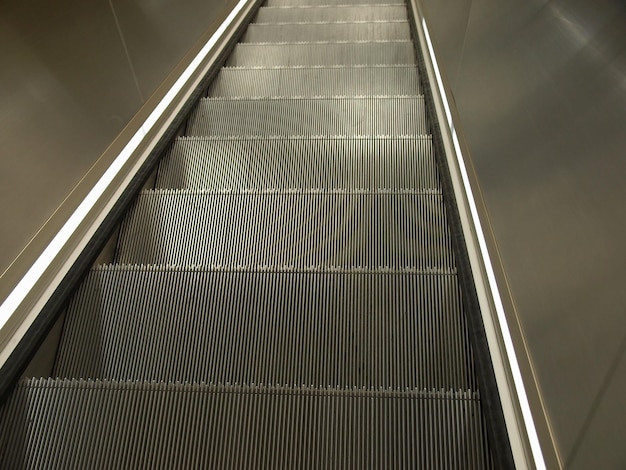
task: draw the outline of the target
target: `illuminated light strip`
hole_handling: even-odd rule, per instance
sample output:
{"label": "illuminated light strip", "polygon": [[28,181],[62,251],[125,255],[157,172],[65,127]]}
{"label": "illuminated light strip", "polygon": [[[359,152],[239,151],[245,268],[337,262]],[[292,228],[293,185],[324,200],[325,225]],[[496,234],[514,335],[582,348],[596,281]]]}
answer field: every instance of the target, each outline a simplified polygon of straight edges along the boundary
{"label": "illuminated light strip", "polygon": [[169,106],[188,80],[196,71],[220,38],[249,0],[241,0],[203,47],[160,102],[92,189],[24,276],[0,306],[0,329],[4,327],[8,321],[25,299],[28,294],[50,266],[76,230],[85,219],[122,168],[129,160],[143,139],[161,117],[165,109]]}
{"label": "illuminated light strip", "polygon": [[515,352],[511,335],[505,315],[504,309],[497,285],[495,274],[492,267],[485,237],[483,232],[474,198],[455,127],[452,121],[452,116],[427,26],[423,16],[421,21],[438,86],[441,95],[448,124],[451,131],[456,156],[465,190],[468,196],[468,202],[476,232],[483,261],[487,274],[489,285],[493,298],[497,314],[519,401],[536,467],[540,470],[545,470],[546,466],[522,378]]}

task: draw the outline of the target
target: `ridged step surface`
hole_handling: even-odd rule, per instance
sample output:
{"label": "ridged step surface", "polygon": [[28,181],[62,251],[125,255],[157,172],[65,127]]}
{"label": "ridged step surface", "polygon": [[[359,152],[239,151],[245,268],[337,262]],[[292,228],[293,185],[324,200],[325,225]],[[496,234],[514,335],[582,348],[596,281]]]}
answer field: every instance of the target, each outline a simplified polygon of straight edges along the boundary
{"label": "ridged step surface", "polygon": [[491,467],[476,394],[471,392],[371,392],[172,384],[46,380],[23,381],[17,388],[3,414],[13,418],[11,427],[2,426],[3,467],[11,469],[90,468],[312,468],[442,468],[484,469]]}
{"label": "ridged step surface", "polygon": [[364,96],[413,96],[421,94],[417,68],[413,66],[361,66],[341,67],[337,66],[332,68],[312,67],[253,68],[223,68],[209,89],[209,97],[279,97]]}
{"label": "ridged step surface", "polygon": [[[324,0],[320,2],[319,0],[268,0],[268,6],[276,7],[281,6],[289,7],[296,6],[316,6],[321,4],[329,6],[332,5],[375,5],[386,4],[380,0]],[[393,2],[386,2],[389,4],[393,4]]]}
{"label": "ridged step surface", "polygon": [[290,8],[276,7],[260,7],[255,20],[256,24],[271,23],[308,23],[313,22],[364,21],[368,22],[375,21],[409,21],[405,4],[394,4],[396,5],[372,6],[311,6]]}
{"label": "ridged step surface", "polygon": [[421,95],[412,97],[322,98],[289,98],[227,99],[210,98],[201,100],[189,120],[187,127],[187,135],[198,136],[278,136],[285,135],[294,136],[319,135],[390,136],[425,135],[429,132],[426,124],[424,99]]}
{"label": "ridged step surface", "polygon": [[344,65],[383,65],[416,64],[413,47],[411,41],[388,41],[386,42],[339,42],[317,43],[263,44],[241,43],[236,46],[225,65],[231,67],[270,66],[310,66],[319,65],[323,66]]}
{"label": "ridged step surface", "polygon": [[51,378],[22,380],[0,412],[0,468],[363,468],[492,469],[468,330],[409,24],[405,4],[380,4],[372,0],[304,0],[269,0],[249,27],[185,125],[186,136],[176,139],[159,165],[154,190],[142,191],[121,224],[113,264],[93,268],[80,284],[67,307]]}
{"label": "ridged step surface", "polygon": [[361,188],[373,190],[384,188],[411,189],[436,189],[440,188],[431,137],[381,138],[326,137],[316,138],[288,137],[231,139],[196,137],[183,137],[177,139],[167,154],[160,162],[155,184],[156,188],[186,189],[243,190],[268,187],[286,190],[290,188],[316,188],[330,190],[340,188]]}
{"label": "ridged step surface", "polygon": [[351,23],[347,22],[294,24],[251,24],[242,38],[241,43],[282,43],[329,41],[372,41],[411,40],[408,22],[399,21],[397,22],[367,22]]}
{"label": "ridged step surface", "polygon": [[69,307],[53,377],[76,378],[204,382],[349,388],[388,389],[477,389],[456,276],[451,272],[406,273],[394,272],[282,272],[216,271],[196,269],[110,266],[92,270]]}
{"label": "ridged step surface", "polygon": [[117,263],[209,266],[342,267],[436,268],[454,266],[451,244],[441,195],[433,192],[419,193],[398,192],[386,193],[336,192],[285,193],[269,192],[244,194],[162,190],[143,192],[130,210],[121,230],[116,259]]}

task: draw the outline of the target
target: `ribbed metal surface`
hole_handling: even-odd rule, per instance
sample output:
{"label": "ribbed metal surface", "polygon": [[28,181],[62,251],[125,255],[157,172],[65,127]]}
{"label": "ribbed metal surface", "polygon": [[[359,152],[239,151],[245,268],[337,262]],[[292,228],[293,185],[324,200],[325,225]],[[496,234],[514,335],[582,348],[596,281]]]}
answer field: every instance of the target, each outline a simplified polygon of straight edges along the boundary
{"label": "ribbed metal surface", "polygon": [[454,263],[441,195],[434,192],[412,192],[368,193],[339,191],[331,193],[315,192],[292,192],[224,193],[158,190],[142,193],[123,224],[118,245],[117,262],[129,264],[156,264],[208,266],[336,267],[405,268],[453,267]]}
{"label": "ribbed metal surface", "polygon": [[383,65],[416,64],[413,47],[411,41],[388,41],[386,42],[339,42],[317,43],[275,44],[263,44],[241,43],[236,46],[225,65],[232,67],[243,66],[291,66],[338,65]]}
{"label": "ribbed metal surface", "polygon": [[439,189],[439,183],[431,137],[373,138],[322,137],[318,138],[284,137],[272,138],[226,138],[182,137],[177,140],[160,163],[155,188],[231,190],[237,191],[270,187],[283,190],[303,187],[324,189],[349,188],[363,188],[373,190],[384,188],[407,189]]}
{"label": "ribbed metal surface", "polygon": [[408,97],[318,98],[286,98],[230,99],[208,98],[201,101],[190,118],[187,127],[187,134],[195,136],[276,136],[287,135],[291,136],[324,135],[385,136],[426,135],[428,131],[424,111],[424,100],[422,96]]}
{"label": "ribbed metal surface", "polygon": [[379,0],[304,0],[268,0],[267,5],[273,7],[277,7],[284,6],[288,7],[295,6],[317,6],[321,4],[326,6],[337,5],[355,5],[353,6],[362,5],[370,5],[391,4],[398,3],[390,1],[386,2]]}
{"label": "ribbed metal surface", "polygon": [[4,468],[221,468],[376,468],[483,469],[491,467],[476,394],[471,392],[386,392],[348,391],[197,385],[46,380],[30,380],[19,385],[4,415],[8,415],[12,427],[4,426]]}
{"label": "ribbed metal surface", "polygon": [[453,272],[435,271],[426,273],[372,272],[258,272],[113,266],[92,270],[69,307],[62,341],[53,377],[205,382],[323,387],[386,389],[476,389],[476,385],[457,279]]}
{"label": "ribbed metal surface", "polygon": [[370,5],[371,0],[325,0],[326,6],[308,5],[314,0],[273,0],[257,14],[259,24],[251,26],[223,69],[187,122],[187,136],[176,140],[159,166],[154,190],[142,192],[121,225],[114,265],[93,268],[69,303],[53,373],[60,378],[23,381],[0,413],[0,468],[388,468],[493,469],[486,441],[473,359],[442,196],[418,78],[405,5]]}
{"label": "ribbed metal surface", "polygon": [[252,68],[224,68],[216,78],[209,89],[209,97],[281,97],[362,96],[413,96],[422,94],[416,66],[353,66],[349,67],[337,66],[332,68],[312,67]]}
{"label": "ribbed metal surface", "polygon": [[406,6],[403,4],[397,4],[393,5],[380,5],[372,6],[368,5],[360,6],[344,6],[340,7],[332,6],[315,6],[298,8],[264,7],[260,8],[256,17],[256,23],[262,23],[325,22],[348,21],[390,21],[399,20],[408,21]]}
{"label": "ribbed metal surface", "polygon": [[299,42],[332,41],[377,41],[400,40],[410,40],[410,31],[408,23],[404,21],[396,22],[367,22],[351,23],[347,22],[294,24],[251,24],[240,42],[247,43],[277,43],[284,42],[288,43]]}

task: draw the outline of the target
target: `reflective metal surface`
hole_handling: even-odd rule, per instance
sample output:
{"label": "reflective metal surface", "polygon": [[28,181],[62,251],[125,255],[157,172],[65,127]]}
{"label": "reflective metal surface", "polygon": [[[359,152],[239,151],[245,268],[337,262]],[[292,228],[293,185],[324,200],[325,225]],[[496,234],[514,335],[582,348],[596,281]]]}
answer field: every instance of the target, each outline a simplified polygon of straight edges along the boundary
{"label": "reflective metal surface", "polygon": [[205,31],[215,31],[233,8],[237,2],[233,0],[222,1],[218,0],[203,1],[195,0],[176,1],[172,0],[132,0],[109,0],[115,15],[133,67],[142,96],[146,98],[151,94],[183,56]]}
{"label": "reflective metal surface", "polygon": [[[105,149],[183,56],[209,27],[216,29],[236,2],[188,0],[184,2],[137,0],[126,2],[103,0],[87,3],[73,0],[51,3],[39,0],[28,2],[9,0],[0,3],[0,104],[0,266],[0,275],[5,270],[60,205]],[[4,285],[14,280],[0,279]]]}
{"label": "reflective metal surface", "polygon": [[423,0],[455,99],[515,302],[565,468],[625,468],[626,448],[621,442],[626,429],[626,408],[622,405],[626,380],[626,289],[622,288],[626,280],[626,216],[622,207],[626,194],[622,180],[626,170],[626,135],[623,131],[626,114],[626,7],[620,1],[527,1],[467,0],[462,2]]}
{"label": "reflective metal surface", "polygon": [[87,5],[78,1],[55,4],[43,1],[33,2],[5,1],[0,6],[0,62],[4,64],[0,71],[0,236],[0,274],[7,267],[64,199],[141,103],[133,82],[117,31],[106,0]]}
{"label": "reflective metal surface", "polygon": [[[35,464],[85,467],[113,456],[109,467],[185,466],[270,468],[335,467],[407,467],[485,469],[500,468],[491,437],[491,423],[482,414],[485,395],[477,392],[476,348],[471,349],[470,328],[452,241],[453,233],[444,206],[432,135],[427,135],[424,99],[415,85],[408,93],[390,79],[404,67],[418,73],[411,53],[380,77],[380,68],[367,65],[380,54],[379,41],[359,42],[360,54],[348,56],[335,43],[324,43],[324,54],[302,55],[334,73],[344,60],[358,58],[359,76],[342,72],[330,88],[315,84],[299,95],[301,84],[320,80],[319,68],[298,66],[282,77],[281,96],[270,94],[270,85],[254,100],[260,78],[241,68],[232,81],[245,89],[243,96],[212,85],[210,96],[200,100],[183,130],[178,123],[170,128],[184,134],[159,164],[156,189],[142,192],[122,220],[113,265],[94,267],[70,299],[51,380],[25,378],[0,414],[0,442],[6,443],[3,462],[9,468]],[[292,48],[260,45],[262,58],[277,57],[265,71],[274,71],[280,55],[291,55]],[[230,16],[242,22],[254,12],[254,2],[242,0]],[[163,185],[191,169],[200,184]],[[385,84],[388,94],[363,94],[369,86]],[[308,8],[301,8],[303,22],[314,25]],[[369,23],[370,33],[379,29],[377,23]],[[276,30],[270,39],[282,39]],[[228,384],[217,387],[192,384]],[[337,98],[336,89],[348,92]]]}

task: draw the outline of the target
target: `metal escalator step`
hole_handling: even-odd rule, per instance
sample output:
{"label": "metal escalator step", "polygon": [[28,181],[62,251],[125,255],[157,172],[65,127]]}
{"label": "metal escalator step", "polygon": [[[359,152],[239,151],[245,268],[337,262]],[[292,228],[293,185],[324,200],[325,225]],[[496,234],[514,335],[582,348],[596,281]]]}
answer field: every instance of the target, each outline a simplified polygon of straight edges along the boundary
{"label": "metal escalator step", "polygon": [[293,8],[271,7],[260,7],[256,17],[256,23],[282,23],[305,22],[324,22],[347,21],[388,21],[399,20],[408,21],[408,17],[406,7],[404,4],[376,6],[369,5],[332,7],[326,6],[295,7]]}
{"label": "metal escalator step", "polygon": [[337,192],[296,192],[222,193],[156,190],[143,192],[129,212],[122,226],[116,257],[117,263],[210,266],[262,266],[307,268],[311,267],[420,268],[454,267],[450,237],[441,195],[433,192],[420,193],[400,192],[385,193]]}
{"label": "metal escalator step", "polygon": [[357,66],[343,67],[335,66],[330,68],[324,67],[238,68],[223,68],[211,85],[207,94],[211,97],[305,97],[338,96],[409,96],[422,95],[416,66]]}
{"label": "metal escalator step", "polygon": [[422,273],[380,272],[274,272],[131,266],[105,266],[91,271],[69,306],[53,377],[70,378],[253,384],[376,389],[476,389],[477,385],[456,275],[451,270]]}
{"label": "metal escalator step", "polygon": [[161,189],[196,189],[219,190],[231,189],[237,191],[268,187],[283,190],[291,188],[314,188],[330,190],[342,188],[377,190],[381,188],[392,188],[422,190],[440,188],[431,137],[379,138],[350,138],[346,137],[326,138],[277,137],[273,138],[225,138],[183,137],[177,139],[166,155],[160,162],[155,187]]}
{"label": "metal escalator step", "polygon": [[315,98],[262,98],[256,99],[210,98],[201,100],[189,119],[187,126],[187,134],[193,136],[297,136],[346,135],[363,136],[386,135],[390,136],[423,135],[429,134],[426,122],[424,100],[422,96],[413,97]]}
{"label": "metal escalator step", "polygon": [[274,7],[312,6],[318,6],[322,5],[329,6],[336,6],[340,5],[347,6],[376,5],[376,6],[388,4],[396,4],[399,2],[390,0],[386,1],[376,0],[268,0],[267,6]]}
{"label": "metal escalator step", "polygon": [[36,379],[20,383],[3,414],[3,468],[12,468],[317,468],[446,468],[487,469],[492,467],[486,444],[486,434],[476,392],[392,392],[346,391],[202,385]]}
{"label": "metal escalator step", "polygon": [[305,42],[320,41],[368,41],[411,40],[410,31],[408,22],[400,21],[398,22],[323,23],[293,24],[251,24],[248,28],[241,41],[245,43]]}
{"label": "metal escalator step", "polygon": [[316,43],[274,44],[264,44],[238,43],[226,63],[228,67],[271,66],[352,65],[385,65],[416,64],[412,41],[387,41],[385,42],[338,42]]}
{"label": "metal escalator step", "polygon": [[311,0],[269,0],[232,52],[224,68],[187,120],[187,137],[177,139],[158,166],[157,189],[141,192],[120,226],[114,264],[91,269],[68,304],[53,373],[58,378],[23,380],[0,409],[0,468],[446,468],[493,469],[452,246],[416,64],[405,4],[378,4],[372,0],[323,0],[320,7]]}

